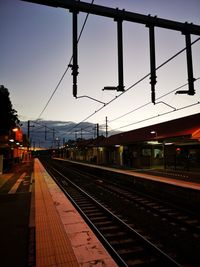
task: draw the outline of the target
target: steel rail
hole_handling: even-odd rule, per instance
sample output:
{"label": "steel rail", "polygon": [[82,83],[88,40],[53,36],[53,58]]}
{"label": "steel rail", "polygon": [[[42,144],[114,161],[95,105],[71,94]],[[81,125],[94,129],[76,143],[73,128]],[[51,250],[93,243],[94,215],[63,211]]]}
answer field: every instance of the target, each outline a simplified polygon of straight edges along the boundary
{"label": "steel rail", "polygon": [[[55,177],[51,171],[49,171],[49,166],[47,171],[51,174],[51,176],[57,184],[62,190],[67,197],[68,197],[75,207],[83,217],[92,229],[97,235],[103,243],[106,248],[111,254],[114,260],[121,266],[128,267],[128,266],[120,256],[117,252],[110,244],[107,240],[98,229],[92,222],[89,218],[83,211],[76,202],[67,191],[64,187]],[[65,179],[69,183],[75,187],[77,188],[79,187],[72,182],[66,177],[54,168],[52,166],[51,169],[52,169]],[[79,189],[83,194],[83,191],[86,196],[87,194],[87,197],[91,197],[89,195],[80,188]]]}
{"label": "steel rail", "polygon": [[[107,184],[103,183],[99,183],[98,186],[104,189],[108,190],[112,193],[113,192],[121,197],[125,199],[129,199],[129,201],[137,202],[137,204],[144,207],[145,208],[157,213],[158,215],[166,218],[173,222],[175,222],[179,224],[180,225],[184,225],[188,230],[200,232],[200,229],[196,226],[186,222],[182,219],[178,219],[179,216],[174,215],[174,216],[167,214],[170,213],[174,213],[178,214],[182,216],[188,216],[188,219],[193,220],[200,220],[200,216],[195,212],[190,211],[192,210],[183,209],[183,207],[178,206],[174,204],[164,201],[158,200],[157,198],[153,197],[141,192],[131,191],[127,190],[127,186],[123,187],[121,185],[116,186],[116,181],[114,184],[111,180],[107,181],[103,178],[100,178]],[[74,173],[78,175],[84,176],[88,178],[88,176],[92,178],[93,179],[97,179],[98,177],[90,173],[79,171],[81,170],[73,170]],[[160,211],[162,209],[171,209],[168,213]],[[136,199],[138,198],[143,198],[145,201],[145,203],[139,200]],[[152,207],[158,205],[163,207],[162,208],[158,208]],[[149,204],[151,202],[155,202],[153,206]],[[135,197],[132,196],[133,193]],[[129,195],[131,192],[131,196]]]}
{"label": "steel rail", "polygon": [[[179,264],[168,255],[157,247],[155,245],[145,238],[134,229],[127,224],[114,214],[105,207],[91,196],[78,186],[67,178],[67,177],[60,172],[58,170],[51,166],[50,168],[70,184],[78,190],[82,194],[88,198],[99,207],[105,211],[110,216],[116,220],[127,229],[139,238],[147,245],[156,252],[159,257],[162,256],[162,258],[168,261],[168,263],[172,264],[174,266],[180,266]],[[54,178],[57,183],[62,189],[64,192],[70,199],[76,207],[83,217],[84,217],[91,227],[97,234],[103,242],[105,242],[106,246],[105,246],[111,254],[112,255],[114,255],[114,258],[118,264],[120,261],[122,265],[119,266],[128,266],[113,247],[112,247],[108,241],[97,228],[88,217],[68,193],[64,187],[59,183],[55,177]],[[117,261],[116,259],[117,256]]]}

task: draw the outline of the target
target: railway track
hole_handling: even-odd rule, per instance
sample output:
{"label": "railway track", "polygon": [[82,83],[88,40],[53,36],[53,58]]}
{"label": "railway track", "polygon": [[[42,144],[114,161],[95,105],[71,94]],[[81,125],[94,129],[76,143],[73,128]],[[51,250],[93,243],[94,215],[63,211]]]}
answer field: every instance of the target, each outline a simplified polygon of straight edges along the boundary
{"label": "railway track", "polygon": [[180,266],[177,262],[153,244],[147,239],[116,215],[78,186],[69,179],[60,171],[46,163],[46,167],[52,176],[71,200],[90,226],[95,232],[98,237],[120,267],[121,266]]}
{"label": "railway track", "polygon": [[[186,210],[171,203],[164,202],[147,195],[131,190],[131,191],[126,188],[122,188],[109,182],[106,182],[106,190],[113,194],[117,195],[125,201],[127,201],[145,210],[154,214],[154,216],[160,216],[162,221],[167,220],[173,225],[179,225],[182,231],[190,231],[196,239],[200,239],[200,217],[197,213]],[[104,182],[100,181],[99,186],[104,187]]]}
{"label": "railway track", "polygon": [[[81,176],[83,180],[87,181],[81,185],[93,196],[104,205],[108,207],[116,214],[120,214],[120,217],[124,220],[131,226],[138,229],[137,231],[139,232],[158,247],[164,251],[183,266],[199,266],[200,262],[200,257],[199,253],[200,245],[200,216],[198,210],[196,212],[188,210],[173,203],[173,198],[170,203],[166,201],[162,201],[144,193],[138,192],[133,189],[134,186],[128,186],[121,183],[121,181],[118,183],[115,175],[113,180],[107,177],[103,177],[99,178],[99,176],[84,172],[80,169],[73,170],[69,169],[74,181],[80,183],[79,178],[74,178]],[[95,193],[92,189],[95,183]],[[112,199],[110,203],[108,203],[108,199]],[[133,211],[131,215],[130,209]],[[136,217],[132,215],[136,213]],[[138,221],[137,217],[141,217]],[[119,204],[114,205],[115,202]],[[119,209],[121,205],[123,208]],[[144,223],[145,220],[148,223]]]}
{"label": "railway track", "polygon": [[96,187],[101,187],[103,191],[107,191],[110,194],[114,195],[126,202],[129,202],[145,210],[154,214],[154,216],[160,216],[162,221],[167,220],[173,225],[179,225],[179,228],[183,231],[190,231],[196,239],[200,239],[200,215],[198,211],[196,212],[189,210],[166,201],[162,201],[156,198],[141,192],[139,192],[128,186],[117,182],[117,180],[111,181],[111,179],[101,178],[92,174],[83,172],[81,169],[77,170],[73,170],[73,174],[77,177],[81,176],[88,180],[92,180],[96,185]]}

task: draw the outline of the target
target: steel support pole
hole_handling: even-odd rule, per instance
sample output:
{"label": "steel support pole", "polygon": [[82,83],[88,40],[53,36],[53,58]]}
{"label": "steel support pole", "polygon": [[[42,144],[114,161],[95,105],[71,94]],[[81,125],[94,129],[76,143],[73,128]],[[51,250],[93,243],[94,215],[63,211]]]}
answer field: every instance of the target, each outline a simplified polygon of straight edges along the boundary
{"label": "steel support pole", "polygon": [[99,136],[99,124],[97,123],[96,127],[97,125],[97,139]]}
{"label": "steel support pole", "polygon": [[78,40],[77,27],[78,27],[77,23],[78,17],[78,13],[77,11],[73,11],[73,43],[73,62],[72,66],[73,84],[73,96],[76,97],[77,97],[77,85],[78,67]]}
{"label": "steel support pole", "polygon": [[149,34],[150,52],[150,68],[151,74],[150,78],[151,90],[151,97],[152,103],[156,104],[155,103],[155,85],[157,81],[156,80],[156,67],[155,50],[155,39],[154,26],[148,26],[149,28]]}
{"label": "steel support pole", "polygon": [[123,72],[123,39],[122,34],[123,36],[122,29],[122,21],[121,19],[117,19],[117,33],[118,49],[118,84],[117,91],[124,91],[124,87]]}
{"label": "steel support pole", "polygon": [[53,143],[55,139],[55,131],[53,127]]}
{"label": "steel support pole", "polygon": [[188,95],[193,95],[195,94],[194,85],[195,78],[193,76],[193,71],[192,54],[191,41],[191,37],[189,33],[186,33],[185,35],[186,45],[186,49],[187,63],[188,79],[189,90],[188,91]]}
{"label": "steel support pole", "polygon": [[47,128],[45,124],[44,128],[45,126],[45,140],[47,140]]}
{"label": "steel support pole", "polygon": [[106,115],[106,139],[108,136],[108,120]]}
{"label": "steel support pole", "polygon": [[27,127],[27,135],[29,141],[30,135],[30,120],[28,120]]}

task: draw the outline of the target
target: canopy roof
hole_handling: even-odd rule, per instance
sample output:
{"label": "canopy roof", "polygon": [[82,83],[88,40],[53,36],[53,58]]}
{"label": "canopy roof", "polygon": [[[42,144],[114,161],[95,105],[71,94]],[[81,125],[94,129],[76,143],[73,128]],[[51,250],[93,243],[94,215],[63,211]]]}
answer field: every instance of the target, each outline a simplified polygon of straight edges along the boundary
{"label": "canopy roof", "polygon": [[142,128],[116,134],[111,136],[107,138],[100,137],[99,139],[89,140],[84,140],[80,142],[80,146],[101,146],[122,145],[126,145],[138,142],[141,142],[151,140],[163,140],[181,137],[185,137],[192,140],[196,139],[200,139],[200,113],[196,114],[169,121],[148,126]]}

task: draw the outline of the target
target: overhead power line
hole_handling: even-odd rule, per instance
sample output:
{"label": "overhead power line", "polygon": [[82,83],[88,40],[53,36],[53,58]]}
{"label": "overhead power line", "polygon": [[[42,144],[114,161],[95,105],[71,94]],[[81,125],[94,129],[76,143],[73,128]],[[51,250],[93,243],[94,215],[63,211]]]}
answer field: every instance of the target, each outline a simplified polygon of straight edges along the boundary
{"label": "overhead power line", "polygon": [[[69,62],[69,63],[67,67],[57,85],[49,99],[46,104],[39,116],[37,120],[41,117],[44,112],[52,99],[55,93],[60,85],[66,74],[72,61],[73,57],[72,55]],[[154,70],[157,70],[163,66],[174,58],[181,53],[187,49],[187,47],[185,47],[185,48],[181,50],[176,54],[172,57],[170,58]],[[80,39],[87,21],[88,17],[90,12],[88,12],[85,19],[79,35],[77,42],[78,43]],[[117,98],[115,98],[113,99],[107,103],[105,103],[103,107],[92,114],[93,115],[97,112],[99,111],[106,106],[115,100]],[[122,95],[124,93],[131,89],[135,84],[133,85],[127,89],[123,91],[122,92],[118,97]],[[138,82],[138,83],[145,79],[146,78],[151,74],[149,73],[139,81]],[[200,40],[200,38],[198,38],[193,42],[190,44],[192,45],[196,42]],[[94,0],[92,0],[90,6],[91,7],[93,6]]]}
{"label": "overhead power line", "polygon": [[[53,97],[60,85],[66,74],[70,67],[73,57],[73,55],[72,55],[69,61],[68,65],[63,74],[54,90],[46,104],[41,112],[38,117],[37,120],[39,120],[49,104]],[[87,21],[88,19],[89,13],[87,13],[79,35],[78,38],[77,43],[78,43],[81,37]],[[94,0],[92,0],[91,2],[91,6],[94,2]]]}
{"label": "overhead power line", "polygon": [[[104,108],[106,107],[117,99],[121,96],[126,93],[140,83],[150,76],[150,73],[148,73],[136,82],[129,87],[124,91],[122,92],[117,96],[116,96],[112,99],[106,103],[101,107],[89,115],[84,119],[78,123],[69,130],[70,131],[74,130],[77,127],[82,123],[84,122],[93,116]],[[186,47],[185,47],[171,57],[165,61],[160,65],[155,69],[157,70],[159,69],[171,61],[186,50]],[[199,37],[190,44],[193,45],[200,40],[200,37]],[[146,103],[140,108],[144,107],[150,103]],[[161,97],[163,97],[171,93],[171,91],[163,96]],[[189,83],[185,84],[182,86],[188,85],[188,84]],[[180,89],[180,87],[176,89],[176,90]],[[160,96],[157,100],[161,98]],[[73,132],[69,132],[71,133]]]}
{"label": "overhead power line", "polygon": [[[121,115],[118,117],[111,120],[108,121],[111,122],[112,122],[122,118],[130,114],[143,108],[151,104],[152,104],[151,100],[150,102],[148,102],[130,111],[125,113],[126,114]],[[165,94],[164,94],[161,96],[155,99],[158,100],[165,97],[170,94],[177,91],[178,90],[188,85],[188,83],[184,83],[186,84],[180,86]],[[200,79],[200,78],[199,76],[196,80],[196,81]],[[156,104],[158,104],[157,102]]]}
{"label": "overhead power line", "polygon": [[[83,120],[71,128],[70,131],[71,131],[87,120],[107,106],[113,102],[119,97],[137,85],[151,75],[151,73],[149,73],[143,77],[135,83],[122,92],[117,96],[112,99],[106,103],[100,108],[92,113]],[[47,103],[40,114],[37,120],[41,117],[44,112],[49,104],[55,93],[59,87],[61,83],[69,68],[69,64],[70,65],[73,58],[73,56],[72,56],[66,69],[58,83],[52,94],[49,99]],[[157,67],[156,70],[158,70],[159,69],[172,60],[187,49],[187,47],[184,48],[174,55]],[[78,38],[77,42],[79,42],[89,15],[89,12],[88,12],[85,19]],[[195,40],[196,41],[191,42],[191,46],[200,40],[200,37]],[[151,103],[147,103],[143,105],[139,108],[142,108]],[[135,111],[131,111],[130,113],[127,113],[119,117],[125,116]],[[94,2],[94,0],[91,3],[91,7]],[[170,94],[172,92],[170,92],[166,94]],[[117,118],[113,120],[115,120],[119,118],[120,117]],[[161,97],[157,98],[160,99]]]}
{"label": "overhead power line", "polygon": [[129,126],[143,122],[156,118],[169,114],[173,112],[174,114],[174,112],[182,110],[193,106],[198,105],[200,104],[199,100],[198,102],[192,104],[179,108],[175,109],[177,110],[172,110],[164,113],[153,116],[142,120],[131,123],[117,128],[112,130],[113,131],[119,130],[120,129],[125,128]]}
{"label": "overhead power line", "polygon": [[[109,120],[109,122],[112,122],[117,120],[141,109],[149,105],[150,104],[152,104],[152,102],[148,102],[143,105],[120,116],[112,120]],[[138,123],[149,120],[155,118],[159,116],[161,116],[165,115],[174,111],[178,111],[182,109],[187,109],[185,108],[190,107],[199,104],[199,102],[195,104],[194,104],[181,108],[170,111],[165,113],[148,118],[134,123],[133,124],[137,124]],[[184,87],[188,85],[188,83],[186,83],[174,89],[169,92],[164,94],[156,99],[157,100],[161,99],[165,97],[170,94],[171,94]],[[88,119],[88,117],[84,120],[83,120],[77,124],[72,127],[72,128],[68,130],[68,134],[72,134],[73,133],[72,129],[73,130],[86,120]],[[114,129],[113,128],[110,132],[118,130],[122,128],[129,127],[127,126],[133,125],[131,124],[127,124],[129,125],[122,126],[118,128]],[[196,80],[196,81],[200,79],[200,77],[199,76]],[[65,135],[64,133],[63,135]],[[84,128],[83,129],[84,131]]]}

